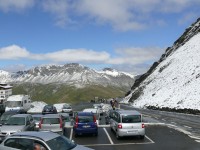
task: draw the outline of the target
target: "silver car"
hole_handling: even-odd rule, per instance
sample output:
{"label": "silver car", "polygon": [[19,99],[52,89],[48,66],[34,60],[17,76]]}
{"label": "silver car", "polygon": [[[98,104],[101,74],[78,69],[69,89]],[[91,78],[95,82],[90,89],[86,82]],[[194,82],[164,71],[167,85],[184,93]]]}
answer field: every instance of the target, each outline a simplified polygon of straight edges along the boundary
{"label": "silver car", "polygon": [[55,132],[61,134],[63,134],[63,128],[64,126],[63,121],[61,117],[61,115],[57,114],[46,114],[48,115],[44,115],[41,119],[40,123],[39,124],[39,130],[42,131],[50,131]]}
{"label": "silver car", "polygon": [[110,126],[112,131],[113,130],[116,134],[116,138],[119,139],[120,137],[129,136],[138,136],[142,139],[144,139],[145,135],[145,127],[143,122],[142,121],[142,114],[136,111],[132,110],[117,110],[113,112],[112,113],[110,121]]}
{"label": "silver car", "polygon": [[42,114],[33,114],[32,116],[35,122],[35,130],[38,131],[39,129],[39,125],[40,121],[43,116]]}
{"label": "silver car", "polygon": [[6,136],[10,135],[16,132],[27,131],[33,131],[34,129],[35,123],[31,115],[29,114],[17,114],[12,116],[8,119],[8,121],[3,125],[2,125],[0,134],[0,138],[1,138],[0,140],[3,140]]}
{"label": "silver car", "polygon": [[6,150],[10,149],[15,150],[23,149],[24,150],[33,150],[37,147],[38,147],[42,150],[84,150],[92,150],[91,148],[85,147],[81,145],[78,145],[73,142],[64,136],[56,133],[50,132],[39,132],[34,131],[30,132],[21,132],[13,134],[7,137],[0,145],[0,150]]}

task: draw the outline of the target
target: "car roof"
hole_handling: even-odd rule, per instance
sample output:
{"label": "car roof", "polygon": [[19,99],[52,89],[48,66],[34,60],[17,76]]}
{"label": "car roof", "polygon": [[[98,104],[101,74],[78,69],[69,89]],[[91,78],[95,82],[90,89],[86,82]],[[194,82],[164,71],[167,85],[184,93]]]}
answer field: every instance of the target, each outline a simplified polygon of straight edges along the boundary
{"label": "car roof", "polygon": [[32,117],[41,117],[45,115],[42,114],[32,114]]}
{"label": "car roof", "polygon": [[78,114],[76,115],[81,116],[91,116],[95,115],[91,112],[78,112]]}
{"label": "car roof", "polygon": [[67,113],[59,113],[59,115],[64,116],[69,116],[69,114]]}
{"label": "car roof", "polygon": [[16,114],[12,116],[10,117],[23,117],[32,116],[29,114]]}
{"label": "car roof", "polygon": [[17,111],[7,111],[5,112],[1,115],[6,114],[19,114],[21,112]]}
{"label": "car roof", "polygon": [[38,138],[44,141],[48,141],[57,137],[60,136],[59,134],[48,131],[26,131],[24,132],[17,132],[11,135],[11,137],[19,136],[22,137],[20,136],[29,137]]}
{"label": "car roof", "polygon": [[141,115],[141,113],[137,111],[133,110],[115,110],[118,112],[123,115]]}
{"label": "car roof", "polygon": [[87,108],[82,111],[84,112],[90,112],[97,113],[98,109],[96,108]]}
{"label": "car roof", "polygon": [[43,118],[60,118],[60,115],[58,114],[46,114],[41,117]]}

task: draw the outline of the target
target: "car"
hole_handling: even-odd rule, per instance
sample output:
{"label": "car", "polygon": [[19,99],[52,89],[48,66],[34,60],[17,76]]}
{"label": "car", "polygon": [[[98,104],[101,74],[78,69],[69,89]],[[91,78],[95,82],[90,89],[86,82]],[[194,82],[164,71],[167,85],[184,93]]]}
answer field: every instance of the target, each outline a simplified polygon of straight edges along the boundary
{"label": "car", "polygon": [[92,112],[95,116],[97,124],[98,126],[100,123],[101,117],[98,109],[96,108],[86,108],[82,110],[84,111],[82,112]]}
{"label": "car", "polygon": [[16,132],[27,131],[33,131],[34,129],[35,123],[31,115],[29,114],[18,114],[11,116],[4,125],[2,125],[0,133],[0,138],[1,138],[0,140],[2,140],[7,136],[12,134]]}
{"label": "car", "polygon": [[53,105],[47,104],[49,105],[45,105],[43,108],[42,112],[43,116],[45,114],[57,114],[57,110],[55,106]]}
{"label": "car", "polygon": [[65,104],[64,106],[63,104],[62,111],[62,112],[67,113],[69,113],[71,116],[73,114],[73,110],[71,106],[69,104]]}
{"label": "car", "polygon": [[97,109],[98,109],[98,113],[100,113],[100,115],[103,115],[103,109],[101,104],[94,104],[93,107]]}
{"label": "car", "polygon": [[142,118],[142,114],[137,111],[133,110],[117,110],[113,112],[112,117],[110,121],[110,126],[111,130],[115,132],[117,140],[118,139],[122,138],[120,137],[131,136],[138,136],[142,139],[144,139],[145,135],[145,128]]}
{"label": "car", "polygon": [[44,115],[41,119],[39,125],[39,131],[50,131],[55,132],[61,134],[63,134],[63,127],[64,127],[62,119],[60,115],[58,114],[46,114],[48,115]]}
{"label": "car", "polygon": [[73,131],[75,135],[76,138],[78,135],[87,134],[94,134],[96,137],[98,134],[98,126],[97,124],[95,115],[91,112],[77,112],[77,113],[75,117],[75,121],[73,123]]}
{"label": "car", "polygon": [[82,150],[91,150],[93,149],[80,145],[79,145],[73,142],[64,136],[56,133],[50,132],[44,132],[30,131],[28,132],[21,132],[15,133],[7,137],[0,145],[0,149],[3,150],[20,150],[18,149],[25,150],[35,150],[35,148],[36,146],[40,148],[40,150]]}
{"label": "car", "polygon": [[12,116],[16,114],[20,114],[21,112],[20,111],[16,111],[12,110],[14,111],[9,111],[5,112],[1,115],[0,122],[0,126],[1,126],[6,123],[8,119]]}
{"label": "car", "polygon": [[35,130],[39,130],[39,125],[40,121],[43,116],[42,114],[32,114],[32,116],[35,122]]}
{"label": "car", "polygon": [[121,110],[123,109],[118,109],[118,108],[114,110],[113,109],[109,109],[106,113],[105,118],[105,122],[106,124],[110,124],[110,121],[113,116],[113,114],[115,111],[116,110]]}
{"label": "car", "polygon": [[71,119],[71,115],[70,117],[68,113],[59,113],[61,116],[63,123],[63,134],[66,135],[67,129],[67,128],[71,128],[72,124]]}

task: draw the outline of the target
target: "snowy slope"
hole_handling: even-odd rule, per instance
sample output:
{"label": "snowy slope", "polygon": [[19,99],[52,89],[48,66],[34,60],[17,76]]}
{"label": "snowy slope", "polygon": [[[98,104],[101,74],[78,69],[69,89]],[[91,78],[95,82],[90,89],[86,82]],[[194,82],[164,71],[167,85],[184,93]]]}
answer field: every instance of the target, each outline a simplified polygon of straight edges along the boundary
{"label": "snowy slope", "polygon": [[138,107],[151,106],[162,107],[177,108],[181,109],[185,108],[194,109],[200,109],[200,33],[193,37],[187,42],[183,46],[179,47],[176,51],[165,60],[160,63],[159,65],[151,75],[147,77],[145,81],[140,85],[143,89],[143,94],[134,102],[134,106]]}
{"label": "snowy slope", "polygon": [[182,36],[176,40],[172,46],[167,48],[165,52],[158,61],[153,63],[149,70],[138,78],[135,81],[128,96],[123,99],[125,103],[131,102],[136,107],[151,107],[158,108],[187,109],[196,109],[200,110],[200,48],[200,18],[188,28],[185,31]]}

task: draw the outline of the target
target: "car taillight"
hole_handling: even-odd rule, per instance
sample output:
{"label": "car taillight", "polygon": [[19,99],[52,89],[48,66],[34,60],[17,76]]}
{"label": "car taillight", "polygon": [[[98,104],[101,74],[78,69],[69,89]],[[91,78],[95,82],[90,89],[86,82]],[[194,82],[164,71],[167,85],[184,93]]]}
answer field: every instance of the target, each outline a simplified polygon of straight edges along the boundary
{"label": "car taillight", "polygon": [[40,130],[41,129],[41,125],[43,121],[43,119],[41,119],[39,125]]}
{"label": "car taillight", "polygon": [[95,126],[97,126],[96,117],[94,115],[93,120],[95,124]]}
{"label": "car taillight", "polygon": [[122,129],[122,124],[118,124],[118,128],[121,129]]}
{"label": "car taillight", "polygon": [[75,122],[76,120],[75,125],[74,127],[77,128],[78,126],[78,118],[77,116]]}
{"label": "car taillight", "polygon": [[63,123],[61,117],[60,119],[60,128],[64,127],[63,126]]}
{"label": "car taillight", "polygon": [[142,128],[145,128],[145,126],[146,125],[142,124]]}

